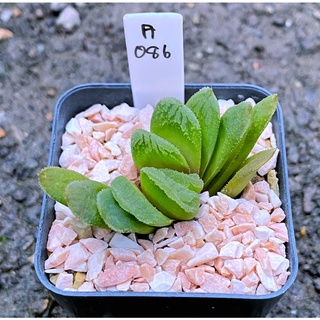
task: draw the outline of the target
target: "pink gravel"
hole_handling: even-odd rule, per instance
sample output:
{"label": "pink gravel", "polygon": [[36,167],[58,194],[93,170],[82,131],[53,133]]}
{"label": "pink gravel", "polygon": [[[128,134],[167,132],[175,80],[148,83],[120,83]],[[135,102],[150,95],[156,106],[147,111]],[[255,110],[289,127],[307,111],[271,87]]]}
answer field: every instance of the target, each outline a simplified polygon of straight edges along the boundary
{"label": "pink gravel", "polygon": [[[197,216],[191,221],[176,222],[172,226],[157,229],[155,233],[148,236],[142,236],[135,234],[122,234],[109,230],[92,227],[78,220],[67,207],[59,203],[55,203],[56,217],[49,233],[47,245],[49,256],[45,263],[45,268],[55,286],[61,290],[86,291],[131,291],[236,293],[253,295],[270,293],[279,290],[285,283],[289,274],[289,261],[286,257],[285,245],[288,240],[288,233],[284,221],[286,213],[282,210],[276,181],[268,178],[267,173],[275,173],[276,156],[258,171],[264,176],[253,183],[249,183],[239,199],[232,199],[221,193],[210,197],[207,191],[200,194],[201,205]],[[138,128],[149,129],[153,108],[149,105],[140,111],[123,104],[109,110],[105,105],[96,104],[72,118],[68,123],[62,139],[62,153],[59,162],[62,167],[75,170],[93,179],[109,185],[116,176],[123,175],[139,185],[139,173],[133,162],[131,155],[130,140],[131,133]],[[271,146],[276,147],[275,140],[270,123],[252,150],[252,154]],[[219,99],[221,110],[225,110],[231,104]],[[79,284],[79,274],[85,275]]]}

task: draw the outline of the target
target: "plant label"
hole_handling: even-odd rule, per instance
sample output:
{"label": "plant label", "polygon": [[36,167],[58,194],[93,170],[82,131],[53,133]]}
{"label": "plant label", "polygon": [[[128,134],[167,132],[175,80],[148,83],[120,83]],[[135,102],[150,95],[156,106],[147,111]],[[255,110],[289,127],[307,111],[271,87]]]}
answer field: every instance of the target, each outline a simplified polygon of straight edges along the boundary
{"label": "plant label", "polygon": [[140,109],[144,107],[148,104],[155,106],[160,99],[166,97],[174,97],[184,102],[184,62],[183,39],[183,19],[182,15],[175,13],[138,13],[136,14],[127,14],[123,16],[125,38],[134,106]]}

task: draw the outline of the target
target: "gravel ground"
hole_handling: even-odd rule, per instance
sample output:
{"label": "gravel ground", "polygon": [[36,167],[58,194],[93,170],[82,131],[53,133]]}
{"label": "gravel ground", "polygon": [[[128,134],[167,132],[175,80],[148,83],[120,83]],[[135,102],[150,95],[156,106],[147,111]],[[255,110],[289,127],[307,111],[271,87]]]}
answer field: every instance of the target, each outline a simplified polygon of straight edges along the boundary
{"label": "gravel ground", "polygon": [[189,83],[247,83],[259,85],[272,92],[278,93],[284,116],[286,143],[293,215],[299,259],[299,272],[295,283],[267,317],[320,317],[319,293],[320,289],[320,254],[319,249],[320,231],[320,123],[319,119],[320,83],[320,3],[253,3],[249,4],[191,3],[172,3],[72,4],[76,16],[69,18],[70,25],[61,20],[61,7],[48,3],[1,3],[0,8],[0,28],[12,31],[10,33],[0,30],[0,317],[66,317],[65,312],[51,298],[49,294],[37,279],[33,265],[33,257],[43,194],[37,183],[37,173],[47,164],[53,112],[56,101],[63,92],[78,84],[94,82],[129,82],[122,18],[125,13],[152,11],[171,11],[181,13],[184,17],[185,81]]}

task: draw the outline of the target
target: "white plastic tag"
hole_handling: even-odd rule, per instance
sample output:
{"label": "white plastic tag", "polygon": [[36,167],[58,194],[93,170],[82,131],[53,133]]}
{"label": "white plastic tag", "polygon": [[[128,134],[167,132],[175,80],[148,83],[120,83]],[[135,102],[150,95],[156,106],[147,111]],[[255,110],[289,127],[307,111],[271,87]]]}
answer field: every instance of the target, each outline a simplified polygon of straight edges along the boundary
{"label": "white plastic tag", "polygon": [[123,18],[129,68],[134,106],[140,109],[144,107],[148,104],[155,106],[160,99],[166,97],[175,97],[184,103],[184,62],[183,39],[183,19],[182,15],[175,13],[140,13],[136,14],[126,14]]}

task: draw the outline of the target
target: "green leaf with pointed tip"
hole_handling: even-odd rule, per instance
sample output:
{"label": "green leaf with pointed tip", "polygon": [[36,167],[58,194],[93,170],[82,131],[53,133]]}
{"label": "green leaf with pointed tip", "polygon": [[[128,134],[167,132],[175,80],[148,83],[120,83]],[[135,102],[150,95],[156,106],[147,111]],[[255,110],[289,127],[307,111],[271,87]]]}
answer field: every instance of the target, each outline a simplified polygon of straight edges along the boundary
{"label": "green leaf with pointed tip", "polygon": [[99,182],[93,180],[89,180],[78,181],[74,181],[70,183],[66,186],[65,192],[65,196],[67,201],[67,205],[76,217],[85,222],[93,226],[104,228],[109,228],[105,223],[101,217],[97,205],[97,196],[100,191],[104,189],[108,189],[109,187]]}
{"label": "green leaf with pointed tip", "polygon": [[200,204],[199,194],[190,190],[180,183],[176,182],[157,168],[149,167],[145,167],[141,169],[140,174],[141,187],[145,195],[153,205],[167,216],[173,219],[180,220],[189,220],[195,217],[198,212]]}
{"label": "green leaf with pointed tip", "polygon": [[277,108],[278,98],[277,93],[272,95],[268,96],[256,104],[253,108],[252,120],[243,146],[243,152],[249,154],[260,136],[271,120]]}
{"label": "green leaf with pointed tip", "polygon": [[59,167],[51,166],[53,167],[47,167],[42,169],[38,175],[38,179],[40,187],[53,199],[63,204],[64,205],[68,205],[65,197],[65,188],[70,182],[75,181],[88,180],[88,178],[81,174],[75,171]]}
{"label": "green leaf with pointed tip", "polygon": [[236,173],[222,189],[221,192],[233,198],[240,194],[262,165],[264,165],[267,161],[271,159],[276,149],[268,149],[259,152],[248,158],[245,161],[241,167]]}
{"label": "green leaf with pointed tip", "polygon": [[220,110],[218,102],[216,97],[211,88],[207,87],[203,87],[198,91],[190,97],[186,104],[187,107],[191,109],[196,116],[199,122],[201,128],[202,136],[202,150],[201,157],[200,176],[202,176],[210,161],[215,147],[218,134],[219,130],[220,120]]}
{"label": "green leaf with pointed tip", "polygon": [[140,221],[148,225],[158,227],[166,226],[171,225],[173,221],[153,206],[145,196],[134,183],[129,180],[123,176],[117,176],[111,183],[111,190],[114,197],[120,206],[120,207],[134,216]]}
{"label": "green leaf with pointed tip", "polygon": [[248,156],[258,139],[270,121],[273,115],[276,110],[278,98],[275,94],[267,97],[262,100],[255,105],[253,109],[252,117],[250,126],[246,135],[238,149],[238,154],[228,160],[220,171],[213,179],[210,184],[209,188],[212,192],[213,195],[220,190],[224,186],[228,180],[234,173],[241,164]]}
{"label": "green leaf with pointed tip", "polygon": [[136,219],[133,215],[122,209],[113,197],[112,192],[110,188],[99,191],[97,198],[97,204],[100,216],[107,225],[113,230],[117,232],[124,233],[130,233],[149,234],[155,231],[155,228],[145,224]]}
{"label": "green leaf with pointed tip", "polygon": [[190,173],[199,173],[201,161],[201,151],[202,141],[200,124],[194,113],[189,108],[185,106],[178,100],[174,98],[162,98],[157,104],[152,115],[150,127],[150,131],[165,139],[170,142],[178,148],[186,160],[190,168]]}
{"label": "green leaf with pointed tip", "polygon": [[132,155],[134,162],[138,169],[147,166],[151,166],[159,168],[171,168],[180,171],[188,173],[189,169],[188,163],[177,147],[168,141],[153,133],[142,129],[138,129],[133,132],[131,139],[131,147]]}
{"label": "green leaf with pointed tip", "polygon": [[252,110],[252,105],[248,102],[242,102],[237,105],[231,107],[222,115],[220,123],[220,127],[215,150],[212,158],[204,174],[203,178],[206,190],[212,180],[230,158],[231,162],[237,154],[242,145],[242,142],[246,135],[251,122]]}
{"label": "green leaf with pointed tip", "polygon": [[163,169],[159,169],[159,171],[166,175],[169,178],[175,181],[176,182],[181,184],[190,190],[200,193],[203,187],[203,182],[197,173],[188,174],[167,168],[161,168]]}

